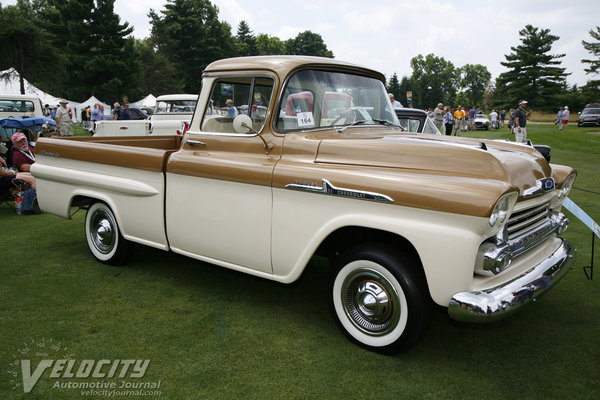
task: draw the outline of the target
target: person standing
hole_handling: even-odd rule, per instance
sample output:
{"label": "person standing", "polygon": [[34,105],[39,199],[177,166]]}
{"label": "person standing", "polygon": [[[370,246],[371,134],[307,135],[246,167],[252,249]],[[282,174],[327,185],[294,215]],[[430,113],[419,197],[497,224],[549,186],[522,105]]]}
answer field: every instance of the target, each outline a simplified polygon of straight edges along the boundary
{"label": "person standing", "polygon": [[469,117],[468,122],[468,129],[469,131],[473,130],[474,126],[474,120],[477,113],[477,108],[476,110],[475,106],[472,106],[468,114]]}
{"label": "person standing", "polygon": [[451,135],[453,126],[454,120],[452,109],[450,106],[446,106],[446,108],[445,112],[443,116],[445,129],[445,135]]}
{"label": "person standing", "polygon": [[562,108],[561,106],[559,110],[557,113],[555,120],[555,125],[557,124],[559,127],[559,131],[561,128],[562,117],[564,110],[563,106]]}
{"label": "person standing", "polygon": [[563,113],[561,117],[561,124],[559,129],[561,130],[566,128],[570,116],[570,112],[568,106],[565,106],[564,109]]}
{"label": "person standing", "polygon": [[500,115],[501,122],[501,126],[504,127],[505,120],[506,116],[506,111],[504,110],[503,109]]}
{"label": "person standing", "polygon": [[515,123],[514,132],[515,134],[516,142],[521,143],[527,143],[526,124],[526,114],[525,109],[528,102],[525,100],[521,100],[519,103],[519,107],[514,111]]}
{"label": "person standing", "polygon": [[492,110],[491,114],[490,112],[491,123],[492,129],[497,130],[498,128],[498,112],[497,114],[496,110]]}
{"label": "person standing", "polygon": [[395,97],[393,93],[388,93],[388,96],[392,105],[393,109],[398,109],[403,108],[402,104],[399,102],[395,100]]}
{"label": "person standing", "polygon": [[438,129],[441,133],[443,129],[443,126],[442,128],[444,116],[443,118],[443,105],[442,103],[438,103],[437,107],[434,109],[433,114],[433,120],[434,124]]}
{"label": "person standing", "polygon": [[68,101],[64,100],[60,100],[60,107],[56,110],[55,120],[57,124],[60,136],[73,136],[72,123],[72,115],[71,110],[67,108]]}
{"label": "person standing", "polygon": [[457,136],[461,136],[461,132],[464,128],[465,117],[466,113],[461,105],[459,105],[457,110],[454,113],[454,126],[455,124],[454,135]]}
{"label": "person standing", "polygon": [[125,101],[119,115],[119,120],[131,120],[131,114],[129,110],[129,103],[126,101]]}
{"label": "person standing", "polygon": [[114,120],[118,120],[120,115],[120,104],[117,102],[116,101],[113,105],[112,115],[112,119]]}

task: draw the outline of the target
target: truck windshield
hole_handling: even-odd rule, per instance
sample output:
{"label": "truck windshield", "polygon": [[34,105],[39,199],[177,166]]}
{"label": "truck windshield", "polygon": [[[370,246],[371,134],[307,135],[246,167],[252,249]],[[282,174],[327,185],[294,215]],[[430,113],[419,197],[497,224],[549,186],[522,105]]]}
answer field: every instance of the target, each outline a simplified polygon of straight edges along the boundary
{"label": "truck windshield", "polygon": [[399,124],[382,82],[374,78],[338,72],[313,70],[302,70],[293,75],[287,84],[279,106],[276,122],[277,129],[284,131],[350,125],[395,125]]}

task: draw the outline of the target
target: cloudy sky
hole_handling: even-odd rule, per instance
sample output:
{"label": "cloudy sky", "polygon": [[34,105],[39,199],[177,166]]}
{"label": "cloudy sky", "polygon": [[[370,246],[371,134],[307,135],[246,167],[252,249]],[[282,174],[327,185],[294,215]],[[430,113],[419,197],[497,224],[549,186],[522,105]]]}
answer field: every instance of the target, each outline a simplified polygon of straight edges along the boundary
{"label": "cloudy sky", "polygon": [[[505,0],[501,1],[471,0],[454,1],[444,0],[382,0],[376,1],[354,0],[321,1],[211,0],[219,9],[219,19],[230,23],[234,35],[240,21],[245,20],[255,34],[265,33],[286,40],[306,30],[320,34],[337,59],[360,64],[382,72],[389,78],[395,71],[399,77],[411,74],[410,59],[419,54],[425,55],[431,53],[450,61],[458,68],[466,64],[484,64],[495,78],[506,70],[500,64],[511,51],[509,47],[521,44],[518,32],[527,24],[546,29],[560,38],[553,46],[551,54],[567,54],[562,59],[562,65],[570,75],[567,79],[569,84],[583,85],[589,78],[580,59],[592,57],[581,45],[581,40],[592,41],[589,31],[600,24],[600,0]],[[167,0],[115,0],[115,13],[135,28],[134,36],[142,38],[148,35],[150,30],[147,14],[151,8],[157,11],[163,10]],[[0,1],[6,5],[16,1]]]}

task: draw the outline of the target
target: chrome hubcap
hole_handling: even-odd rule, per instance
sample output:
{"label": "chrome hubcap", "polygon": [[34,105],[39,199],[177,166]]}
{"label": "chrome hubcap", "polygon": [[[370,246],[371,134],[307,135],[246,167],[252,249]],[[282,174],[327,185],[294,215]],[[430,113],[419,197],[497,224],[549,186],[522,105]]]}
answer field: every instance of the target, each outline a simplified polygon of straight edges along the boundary
{"label": "chrome hubcap", "polygon": [[356,327],[366,334],[377,336],[386,334],[393,330],[398,324],[401,312],[398,296],[392,284],[378,272],[367,268],[356,270],[345,279],[342,289],[342,303],[345,313]]}
{"label": "chrome hubcap", "polygon": [[89,230],[95,248],[100,252],[104,254],[107,254],[111,252],[115,245],[116,239],[116,234],[113,228],[114,222],[111,217],[104,210],[99,210],[95,212],[90,221]]}

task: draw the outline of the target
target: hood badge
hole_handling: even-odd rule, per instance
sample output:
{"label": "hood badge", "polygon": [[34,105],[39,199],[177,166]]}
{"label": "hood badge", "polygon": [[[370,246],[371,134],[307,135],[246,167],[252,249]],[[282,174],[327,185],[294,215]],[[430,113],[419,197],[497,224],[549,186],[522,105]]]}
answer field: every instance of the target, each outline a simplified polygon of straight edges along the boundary
{"label": "hood badge", "polygon": [[289,184],[284,187],[287,189],[303,191],[330,195],[365,200],[383,202],[394,202],[394,200],[389,196],[377,193],[344,188],[340,188],[333,186],[327,179],[322,179],[322,185],[318,186],[317,182],[304,180],[295,180],[293,184]]}
{"label": "hood badge", "polygon": [[523,197],[528,197],[545,193],[549,192],[555,189],[555,182],[553,178],[544,178],[536,181],[536,186],[530,188],[523,191]]}

